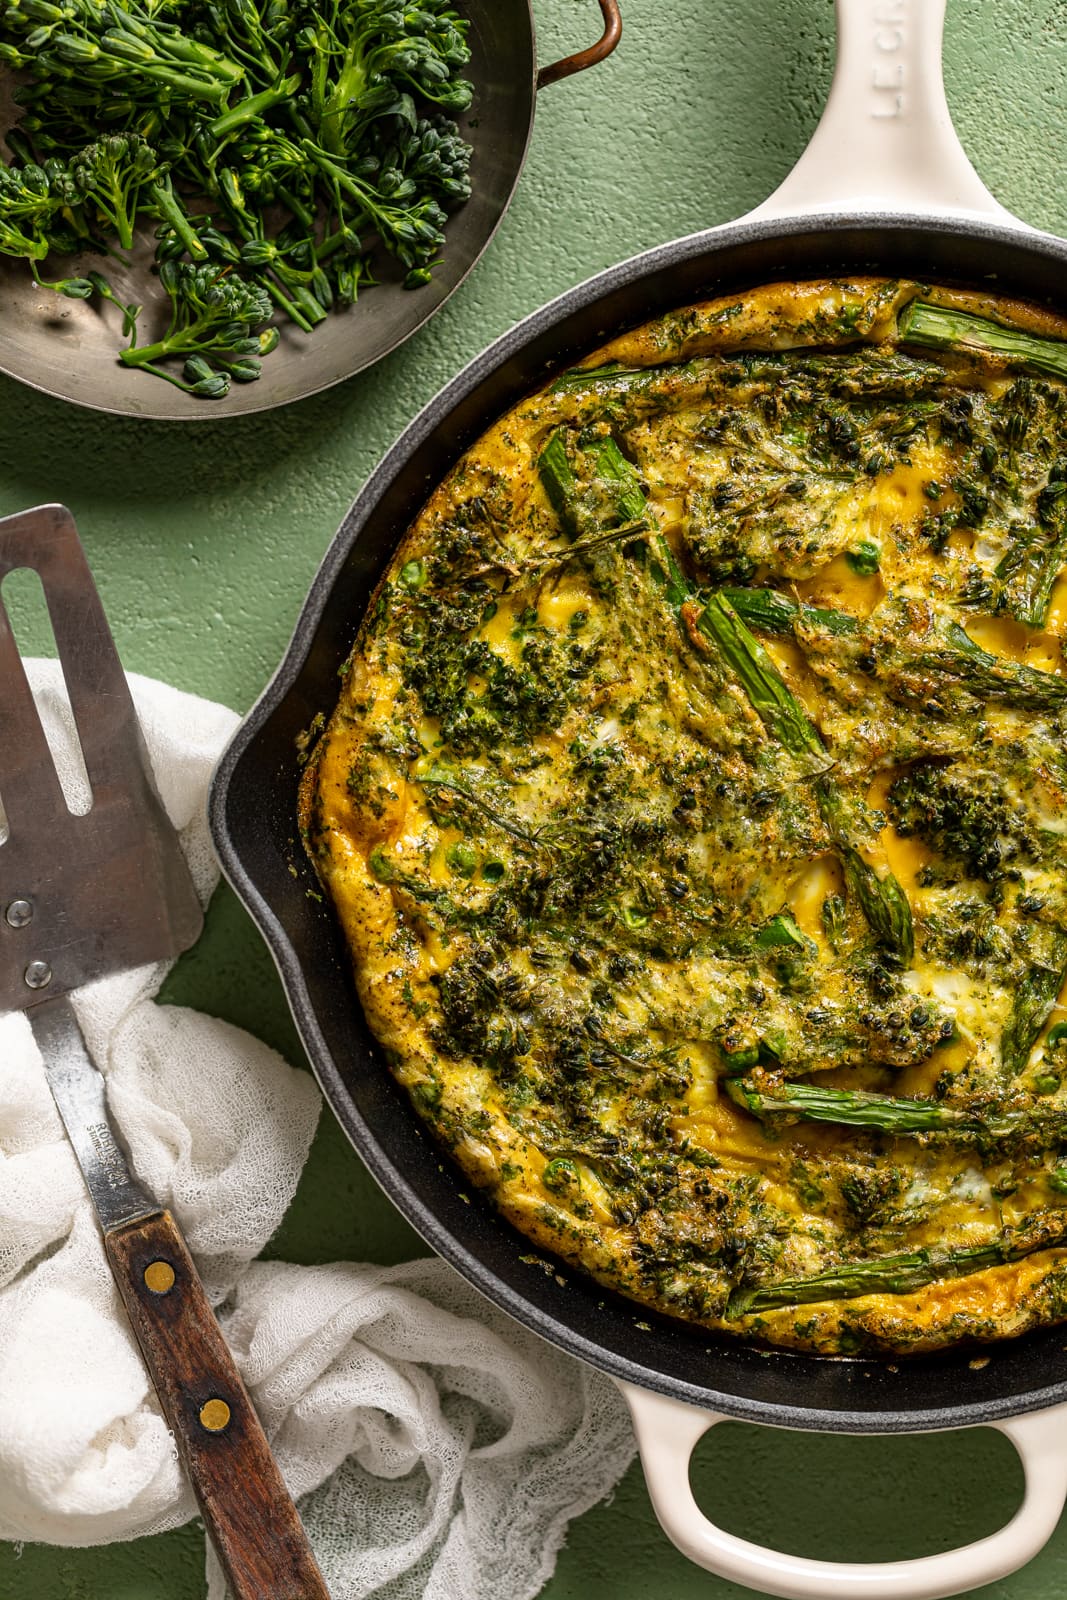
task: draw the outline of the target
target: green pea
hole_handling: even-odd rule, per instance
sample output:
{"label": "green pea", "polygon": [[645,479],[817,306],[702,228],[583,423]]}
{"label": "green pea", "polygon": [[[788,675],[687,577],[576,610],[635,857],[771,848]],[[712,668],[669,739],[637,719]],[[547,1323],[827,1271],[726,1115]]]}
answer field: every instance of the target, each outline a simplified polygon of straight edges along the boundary
{"label": "green pea", "polygon": [[505,876],[506,870],[505,863],[498,861],[487,861],[481,869],[481,875],[484,880],[491,883],[499,882]]}
{"label": "green pea", "polygon": [[1057,1074],[1043,1073],[1035,1076],[1033,1080],[1033,1090],[1039,1094],[1052,1094],[1060,1087],[1060,1080]]}
{"label": "green pea", "polygon": [[862,540],[855,548],[846,553],[846,559],[849,567],[860,576],[872,576],[880,570],[881,551],[879,545],[870,540]]}
{"label": "green pea", "polygon": [[446,853],[446,861],[449,868],[456,875],[465,878],[471,878],[477,866],[477,855],[473,848],[464,841],[455,841],[448,849]]}
{"label": "green pea", "polygon": [[426,580],[426,571],[424,562],[419,558],[414,558],[404,563],[399,574],[399,582],[410,591],[415,591],[421,588]]}

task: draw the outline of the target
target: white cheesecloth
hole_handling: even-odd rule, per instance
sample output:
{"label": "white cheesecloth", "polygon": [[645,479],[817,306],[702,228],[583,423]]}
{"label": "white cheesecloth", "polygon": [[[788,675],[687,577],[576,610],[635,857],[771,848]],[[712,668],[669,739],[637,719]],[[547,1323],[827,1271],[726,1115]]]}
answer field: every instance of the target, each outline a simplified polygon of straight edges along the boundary
{"label": "white cheesecloth", "polygon": [[[142,1182],[178,1218],[302,1515],[335,1600],[527,1600],[548,1581],[569,1520],[605,1497],[633,1457],[632,1435],[622,1400],[609,1380],[549,1347],[497,1312],[437,1258],[387,1267],[341,1264],[312,1268],[254,1261],[282,1219],[305,1163],[321,1107],[315,1082],[245,1032],[193,1011],[153,1001],[167,968],[161,963],[80,990],[74,1004],[95,1060],[106,1075],[111,1110]],[[185,1523],[196,1510],[108,1269],[95,1218],[48,1089],[30,1026],[22,1014],[0,1015],[0,1538],[75,1546],[130,1539]],[[218,882],[203,803],[212,766],[238,719],[229,710],[133,675],[130,681],[162,798],[177,827],[203,902]],[[27,668],[68,797],[77,790],[77,747],[58,663],[33,660]],[[209,1600],[223,1600],[225,1583],[208,1551]]]}

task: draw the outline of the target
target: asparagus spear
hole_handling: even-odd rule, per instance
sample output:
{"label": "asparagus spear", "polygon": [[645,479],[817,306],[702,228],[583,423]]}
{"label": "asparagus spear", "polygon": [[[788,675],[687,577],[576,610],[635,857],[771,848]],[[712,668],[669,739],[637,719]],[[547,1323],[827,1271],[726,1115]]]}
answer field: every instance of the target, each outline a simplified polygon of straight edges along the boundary
{"label": "asparagus spear", "polygon": [[1001,356],[1019,365],[1061,378],[1067,378],[1067,341],[1025,333],[973,314],[916,300],[910,303],[899,318],[898,329],[901,341],[937,349],[960,349]]}
{"label": "asparagus spear", "polygon": [[792,1305],[853,1298],[873,1294],[904,1294],[941,1280],[960,1277],[1020,1260],[1039,1250],[1055,1248],[1067,1242],[1067,1217],[1060,1211],[1050,1218],[1043,1236],[1035,1237],[1034,1217],[1025,1231],[1005,1231],[996,1242],[957,1250],[921,1249],[863,1261],[849,1262],[810,1277],[786,1279],[773,1283],[738,1286],[729,1297],[725,1315],[731,1319]]}
{"label": "asparagus spear", "polygon": [[[712,596],[698,618],[697,626],[718,648],[739,679],[768,730],[794,755],[826,754],[817,730],[780,676],[769,656],[746,627],[723,593]],[[910,904],[891,872],[879,875],[852,842],[847,802],[832,779],[823,774],[816,781],[815,790],[819,807],[841,861],[847,885],[879,941],[909,963],[914,953],[914,935]]]}
{"label": "asparagus spear", "polygon": [[[566,452],[563,430],[557,430],[549,438],[538,460],[538,471],[549,500],[568,532],[581,531],[590,539],[589,525],[595,526],[587,507],[583,506],[578,484]],[[598,441],[592,463],[592,478],[615,487],[613,513],[623,519],[635,535],[648,530],[648,506],[635,470],[610,435]],[[649,567],[666,594],[669,604],[677,608],[691,595],[692,589],[678,567],[668,544],[657,532],[649,543]]]}
{"label": "asparagus spear", "polygon": [[721,593],[709,599],[696,620],[698,628],[714,645],[733,671],[769,732],[792,754],[798,756],[813,755],[825,765],[828,755],[817,730],[800,703],[786,685],[764,648],[745,626],[734,609]]}
{"label": "asparagus spear", "polygon": [[906,1099],[854,1090],[843,1090],[804,1084],[780,1084],[769,1092],[756,1090],[742,1079],[724,1079],[726,1091],[738,1105],[761,1118],[782,1115],[797,1116],[808,1121],[863,1128],[898,1135],[921,1133],[944,1133],[952,1136],[996,1139],[1027,1133],[1056,1142],[1067,1133],[1067,1112],[1004,1111],[978,1115],[929,1099]]}
{"label": "asparagus spear", "polygon": [[620,516],[627,521],[641,520],[647,514],[647,503],[633,466],[624,456],[613,438],[609,435],[600,443],[595,456],[595,478],[609,481],[615,488],[615,500]]}
{"label": "asparagus spear", "polygon": [[[950,619],[943,624],[944,647],[916,649],[894,644],[872,656],[871,670],[899,668],[922,680],[932,694],[940,688],[959,688],[987,701],[1000,701],[1028,709],[1049,710],[1067,705],[1067,678],[1001,658],[977,645],[960,625]],[[732,588],[721,591],[748,627],[758,632],[796,637],[798,628],[809,627],[862,644],[870,636],[860,620],[841,612],[803,605],[774,590]],[[890,697],[914,698],[914,689],[906,692],[889,677],[885,688]]]}
{"label": "asparagus spear", "polygon": [[[567,453],[564,430],[558,429],[549,436],[538,460],[538,472],[547,496],[568,534],[592,542],[618,530],[605,529],[589,502],[592,496],[581,492]],[[592,484],[603,483],[609,491],[611,517],[618,519],[625,529],[631,529],[633,537],[647,529],[647,504],[635,471],[609,435],[598,443],[592,458]]]}
{"label": "asparagus spear", "polygon": [[572,539],[590,530],[585,525],[589,518],[583,518],[577,483],[567,454],[563,430],[557,429],[548,439],[538,460],[539,477],[550,503],[557,514],[565,530]]}
{"label": "asparagus spear", "polygon": [[[1025,333],[972,314],[914,301],[904,311],[898,325],[902,340],[932,348],[969,350],[1000,356],[1027,369],[1067,379],[1067,340]],[[1018,620],[1036,627],[1044,626],[1054,581],[1067,561],[1067,533],[1061,527],[1058,538],[1028,541],[1021,549],[1012,550],[997,569],[997,576],[1006,580],[1004,595],[1009,609]],[[1062,521],[1062,517],[1046,515],[1062,508],[1063,488],[1053,476],[1038,502],[1041,521]]]}
{"label": "asparagus spear", "polygon": [[760,588],[726,588],[720,591],[750,629],[775,636],[792,636],[798,624],[803,623],[846,638],[856,636],[861,629],[859,619],[835,610],[806,606],[775,590]]}
{"label": "asparagus spear", "polygon": [[1001,1064],[1006,1076],[1016,1076],[1026,1068],[1030,1054],[1067,978],[1067,935],[1058,931],[1053,940],[1048,962],[1033,964],[1024,975],[1016,990],[1009,1019],[1001,1037]]}

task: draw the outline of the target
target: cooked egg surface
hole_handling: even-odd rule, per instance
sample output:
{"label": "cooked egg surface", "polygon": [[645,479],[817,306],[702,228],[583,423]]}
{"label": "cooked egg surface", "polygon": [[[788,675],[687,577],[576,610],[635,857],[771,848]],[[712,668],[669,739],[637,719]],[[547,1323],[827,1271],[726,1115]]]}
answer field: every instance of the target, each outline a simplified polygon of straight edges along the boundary
{"label": "cooked egg surface", "polygon": [[1067,559],[1067,388],[1054,371],[1067,326],[1034,307],[910,283],[870,279],[774,285],[684,309],[615,340],[514,408],[463,457],[406,535],[362,624],[337,705],[306,766],[300,804],[303,835],[349,940],[360,999],[394,1074],[464,1173],[533,1241],[644,1306],[743,1338],[832,1353],[917,1351],[1006,1336],[1067,1315],[1067,831],[1067,687],[1061,643]]}

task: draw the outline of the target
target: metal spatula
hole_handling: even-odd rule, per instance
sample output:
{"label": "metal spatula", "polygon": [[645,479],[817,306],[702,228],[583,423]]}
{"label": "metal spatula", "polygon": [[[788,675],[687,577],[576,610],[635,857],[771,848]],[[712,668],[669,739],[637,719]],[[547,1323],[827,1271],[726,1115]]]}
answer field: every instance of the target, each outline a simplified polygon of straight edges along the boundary
{"label": "metal spatula", "polygon": [[137,1183],[110,1124],[103,1080],[89,1056],[67,994],[88,981],[178,954],[197,939],[203,920],[181,848],[155,788],[135,709],[72,517],[63,506],[46,506],[0,521],[0,583],[14,568],[33,568],[41,579],[92,793],[92,809],[78,817],[68,811],[2,600],[0,604],[0,794],[9,834],[0,845],[0,1011],[22,1009],[28,1013],[56,1102],[98,1213],[111,1268],[235,1600],[329,1600],[299,1519],[175,1221]]}

